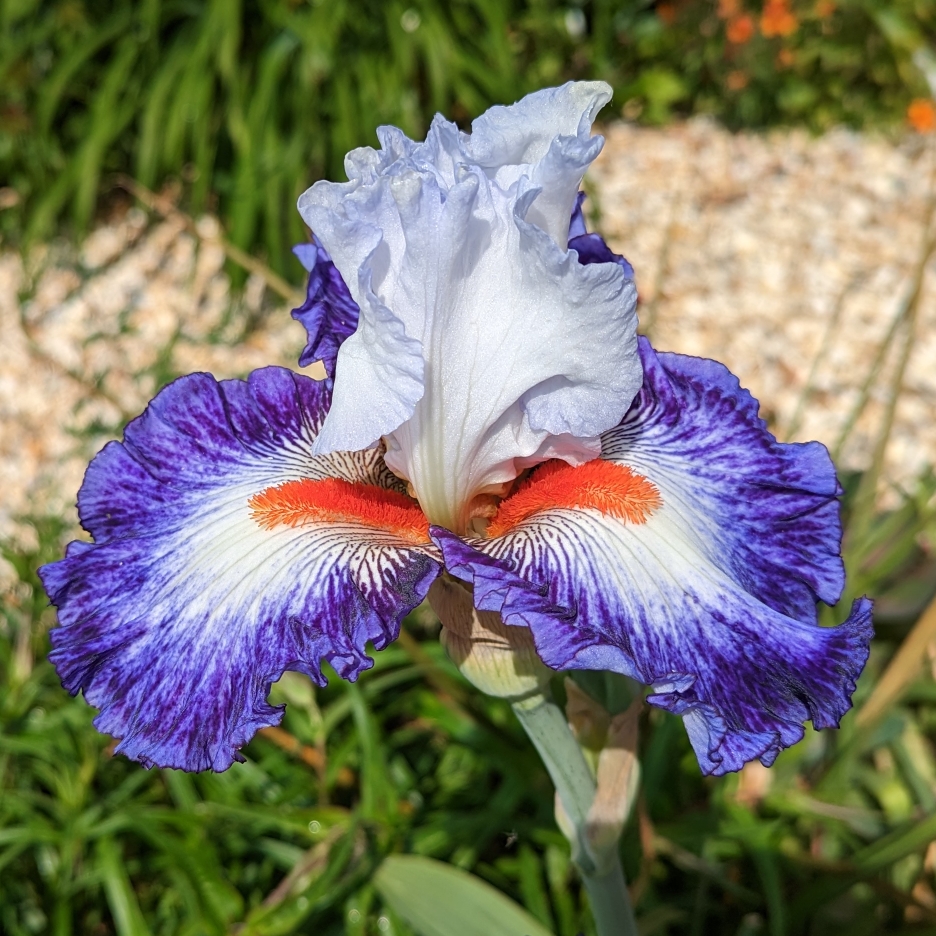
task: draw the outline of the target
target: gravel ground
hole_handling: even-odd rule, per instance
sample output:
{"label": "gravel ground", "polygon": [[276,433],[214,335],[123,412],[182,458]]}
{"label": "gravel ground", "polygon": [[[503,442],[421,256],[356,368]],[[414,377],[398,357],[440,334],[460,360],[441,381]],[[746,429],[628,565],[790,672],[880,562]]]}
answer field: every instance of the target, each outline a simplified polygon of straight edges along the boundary
{"label": "gravel ground", "polygon": [[[887,457],[882,498],[891,498],[936,459],[936,302],[923,244],[936,158],[919,137],[896,144],[841,131],[816,139],[794,131],[763,136],[730,134],[708,121],[655,130],[611,125],[604,152],[589,177],[596,224],[612,245],[630,259],[637,272],[644,326],[659,348],[723,360],[762,402],[762,411],[780,438],[819,439],[834,448],[857,403],[884,338],[907,305],[916,270],[925,270],[914,329],[905,315],[839,460],[846,469],[868,465],[907,333],[912,341]],[[242,296],[232,299],[216,222],[204,218],[192,234],[179,217],[152,220],[136,208],[76,246],[59,243],[34,251],[26,265],[17,253],[0,250],[0,482],[0,539],[28,549],[37,535],[25,516],[55,516],[76,524],[73,502],[87,459],[146,403],[157,385],[174,374],[203,369],[226,378],[272,362],[293,367],[305,335],[258,276],[251,277]]]}
{"label": "gravel ground", "polygon": [[[761,402],[761,413],[784,440],[820,439],[837,453],[842,468],[861,469],[869,464],[895,383],[900,389],[880,494],[886,503],[936,461],[936,264],[927,256],[926,235],[936,178],[936,151],[917,136],[899,145],[841,130],[816,139],[801,132],[731,135],[708,121],[697,121],[656,131],[619,124],[608,129],[605,150],[591,173],[601,230],[611,245],[633,262],[643,307],[642,322],[657,347],[722,360]],[[897,320],[901,321],[848,439],[840,445],[841,434],[856,411],[881,346]],[[906,314],[916,275],[923,281],[912,326]],[[910,356],[900,381],[899,362],[908,340]]]}

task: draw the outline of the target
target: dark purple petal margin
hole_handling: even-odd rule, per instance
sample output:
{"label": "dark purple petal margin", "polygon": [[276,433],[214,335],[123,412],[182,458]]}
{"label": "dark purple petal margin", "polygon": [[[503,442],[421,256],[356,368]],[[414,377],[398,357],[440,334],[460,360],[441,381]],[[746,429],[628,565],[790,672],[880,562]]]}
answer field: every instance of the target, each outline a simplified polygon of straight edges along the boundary
{"label": "dark purple petal margin", "polygon": [[116,750],[148,766],[225,770],[259,728],[279,723],[283,712],[266,701],[271,684],[287,669],[302,672],[323,685],[322,664],[328,661],[341,676],[352,680],[373,664],[365,652],[369,641],[379,650],[398,635],[401,619],[422,600],[440,568],[431,550],[355,522],[263,529],[254,520],[247,502],[255,493],[290,480],[334,477],[388,487],[395,483],[376,451],[313,458],[308,453],[329,401],[324,385],[278,367],[254,372],[247,381],[217,381],[203,373],[181,378],[162,391],[143,415],[128,425],[123,443],[110,442],[90,465],[79,498],[80,516],[95,543],[72,542],[64,558],[39,570],[44,585],[59,614],[51,658],[66,688],[100,709],[95,726],[121,740]]}
{"label": "dark purple petal margin", "polygon": [[817,621],[817,601],[835,605],[844,589],[845,573],[841,556],[840,487],[828,450],[819,442],[779,444],[758,414],[758,403],[725,366],[715,361],[671,353],[657,353],[642,336],[638,342],[644,373],[644,384],[621,425],[602,436],[602,458],[625,464],[654,481],[668,504],[678,508],[687,525],[698,532],[698,545],[708,558],[747,591],[774,609],[801,621]]}

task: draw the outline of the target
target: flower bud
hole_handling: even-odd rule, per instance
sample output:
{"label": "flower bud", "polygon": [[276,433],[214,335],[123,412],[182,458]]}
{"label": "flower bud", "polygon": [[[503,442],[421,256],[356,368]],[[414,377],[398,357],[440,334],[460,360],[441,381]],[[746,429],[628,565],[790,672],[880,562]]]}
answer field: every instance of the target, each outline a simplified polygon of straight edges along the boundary
{"label": "flower bud", "polygon": [[513,701],[541,692],[554,673],[539,660],[529,628],[504,625],[498,613],[474,609],[471,587],[443,575],[432,584],[428,595],[429,603],[443,624],[440,640],[450,657],[465,677],[478,689],[488,695]]}

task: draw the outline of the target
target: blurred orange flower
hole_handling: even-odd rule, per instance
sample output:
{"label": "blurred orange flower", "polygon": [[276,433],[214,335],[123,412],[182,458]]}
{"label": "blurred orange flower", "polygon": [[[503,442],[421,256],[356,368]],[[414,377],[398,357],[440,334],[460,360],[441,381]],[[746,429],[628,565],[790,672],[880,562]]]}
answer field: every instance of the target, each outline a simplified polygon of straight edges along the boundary
{"label": "blurred orange flower", "polygon": [[787,5],[787,0],[766,0],[760,22],[761,32],[765,37],[782,36],[787,36],[795,32],[798,27],[798,21]]}
{"label": "blurred orange flower", "polygon": [[676,20],[677,14],[676,4],[672,2],[660,2],[656,7],[656,13],[659,19],[666,25],[671,25]]}
{"label": "blurred orange flower", "polygon": [[719,0],[716,13],[719,18],[726,20],[736,16],[740,11],[740,0]]}
{"label": "blurred orange flower", "polygon": [[832,0],[817,0],[814,10],[816,16],[823,19],[832,15],[836,9],[836,3]]}
{"label": "blurred orange flower", "polygon": [[780,49],[777,55],[776,60],[777,65],[782,68],[787,68],[793,65],[794,61],[794,52],[790,49],[785,47]]}
{"label": "blurred orange flower", "polygon": [[753,37],[755,30],[755,25],[751,15],[744,14],[733,18],[728,23],[726,29],[726,36],[729,42],[736,44],[743,44],[747,42]]}
{"label": "blurred orange flower", "polygon": [[931,99],[913,99],[907,110],[907,119],[912,128],[920,133],[931,133],[936,131],[936,106]]}
{"label": "blurred orange flower", "polygon": [[734,91],[739,91],[746,87],[749,81],[749,76],[744,70],[733,70],[727,75],[726,84],[729,90]]}

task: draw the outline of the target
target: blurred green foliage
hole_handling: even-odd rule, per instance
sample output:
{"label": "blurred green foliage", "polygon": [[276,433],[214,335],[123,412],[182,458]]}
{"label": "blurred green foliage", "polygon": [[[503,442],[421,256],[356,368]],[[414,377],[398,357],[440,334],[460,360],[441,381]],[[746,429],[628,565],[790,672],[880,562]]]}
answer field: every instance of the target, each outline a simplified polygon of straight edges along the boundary
{"label": "blurred green foliage", "polygon": [[0,232],[46,238],[65,221],[79,231],[87,226],[114,172],[128,173],[150,188],[174,178],[192,211],[217,210],[234,244],[261,252],[273,267],[284,270],[290,244],[306,237],[293,205],[298,194],[318,177],[341,178],[343,154],[355,146],[374,143],[374,127],[390,122],[419,137],[436,110],[465,124],[492,103],[507,103],[531,90],[571,78],[604,78],[614,85],[616,112],[652,123],[695,112],[714,114],[732,126],[762,126],[792,120],[819,129],[838,123],[860,126],[898,124],[911,97],[927,90],[911,54],[936,36],[936,0],[665,0],[98,0],[5,0],[0,6],[0,184],[9,189],[0,212]]}

